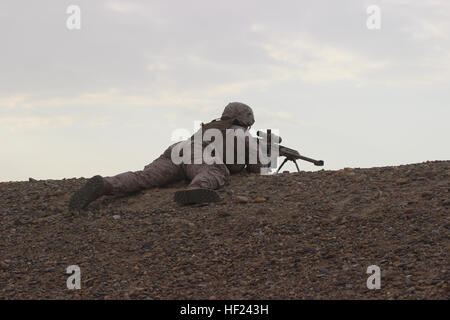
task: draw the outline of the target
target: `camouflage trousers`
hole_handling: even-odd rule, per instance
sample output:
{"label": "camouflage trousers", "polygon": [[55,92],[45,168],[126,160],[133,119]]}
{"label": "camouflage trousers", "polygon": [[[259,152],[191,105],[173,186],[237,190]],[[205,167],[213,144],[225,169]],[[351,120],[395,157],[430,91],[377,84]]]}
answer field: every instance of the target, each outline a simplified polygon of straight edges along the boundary
{"label": "camouflage trousers", "polygon": [[190,185],[198,186],[202,188],[217,189],[225,185],[229,178],[230,172],[225,164],[174,164],[171,159],[170,155],[173,144],[158,158],[146,166],[140,171],[122,173],[115,176],[103,178],[112,186],[112,194],[121,194],[134,192],[145,189],[164,186],[171,183],[184,180],[191,180]]}

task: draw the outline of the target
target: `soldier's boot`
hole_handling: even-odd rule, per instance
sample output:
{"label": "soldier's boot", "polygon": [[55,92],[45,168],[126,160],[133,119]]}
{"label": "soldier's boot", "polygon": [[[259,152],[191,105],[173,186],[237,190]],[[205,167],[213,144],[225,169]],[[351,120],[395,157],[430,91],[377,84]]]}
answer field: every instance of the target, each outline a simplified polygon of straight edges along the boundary
{"label": "soldier's boot", "polygon": [[194,185],[182,190],[175,192],[174,197],[174,201],[181,205],[196,204],[215,202],[220,201],[220,197],[217,192],[211,189],[200,188],[200,187]]}
{"label": "soldier's boot", "polygon": [[110,194],[112,190],[112,186],[107,182],[98,174],[87,181],[87,183],[80,189],[73,194],[70,200],[69,205],[69,210],[80,210],[86,208],[90,203],[104,195]]}

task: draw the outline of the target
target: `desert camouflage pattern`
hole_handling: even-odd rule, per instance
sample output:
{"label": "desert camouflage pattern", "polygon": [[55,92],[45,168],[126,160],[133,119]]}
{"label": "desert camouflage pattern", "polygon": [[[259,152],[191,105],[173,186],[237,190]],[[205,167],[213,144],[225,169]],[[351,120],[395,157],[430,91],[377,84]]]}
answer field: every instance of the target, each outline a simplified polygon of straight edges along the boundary
{"label": "desert camouflage pattern", "polygon": [[230,119],[234,119],[238,121],[241,125],[245,127],[249,127],[253,125],[255,121],[253,112],[251,108],[247,105],[239,102],[232,102],[227,105],[224,110],[221,117],[222,120]]}
{"label": "desert camouflage pattern", "polygon": [[[240,172],[246,167],[249,172],[259,173],[262,165],[258,164],[225,164],[225,159],[219,154],[215,164],[195,164],[195,158],[193,164],[176,164],[172,162],[171,157],[172,149],[177,145],[181,143],[191,143],[191,147],[192,157],[194,157],[194,149],[199,148],[203,151],[207,144],[203,143],[195,143],[190,138],[172,145],[158,158],[151,163],[145,166],[143,170],[134,172],[127,172],[111,177],[104,178],[112,187],[111,194],[121,194],[134,192],[145,189],[164,186],[182,180],[190,180],[190,186],[196,186],[209,189],[218,189],[226,184],[230,176],[230,174]],[[248,106],[242,103],[235,102],[227,105],[222,115],[222,119],[237,119],[240,125],[232,125],[229,129],[236,130],[247,130],[254,122],[253,110]],[[243,142],[246,147],[246,153],[258,154],[257,147],[250,148],[249,139],[256,139],[248,134]],[[257,146],[257,142],[252,145]],[[203,152],[199,152],[197,154],[203,154]],[[231,134],[230,130],[227,135]]]}

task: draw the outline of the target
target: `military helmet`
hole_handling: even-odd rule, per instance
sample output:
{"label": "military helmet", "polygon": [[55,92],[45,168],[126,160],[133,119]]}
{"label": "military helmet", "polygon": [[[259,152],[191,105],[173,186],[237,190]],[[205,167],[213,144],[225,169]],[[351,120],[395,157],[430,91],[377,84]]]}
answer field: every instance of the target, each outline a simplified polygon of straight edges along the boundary
{"label": "military helmet", "polygon": [[235,119],[238,124],[244,126],[249,127],[253,125],[255,121],[252,109],[248,105],[238,102],[232,102],[227,105],[224,110],[221,117],[222,120]]}

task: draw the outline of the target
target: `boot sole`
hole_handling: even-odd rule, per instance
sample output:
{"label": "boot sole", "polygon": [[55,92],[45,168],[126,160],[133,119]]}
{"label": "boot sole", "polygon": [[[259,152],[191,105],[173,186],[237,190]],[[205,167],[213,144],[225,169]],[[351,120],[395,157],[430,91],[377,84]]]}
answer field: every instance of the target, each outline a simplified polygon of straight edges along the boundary
{"label": "boot sole", "polygon": [[208,189],[204,189],[198,188],[200,189],[189,189],[177,191],[174,195],[174,201],[181,205],[196,204],[205,203],[216,202],[220,201],[220,197],[214,190]]}
{"label": "boot sole", "polygon": [[69,205],[69,210],[77,210],[84,209],[92,200],[94,198],[99,194],[100,194],[104,185],[102,176],[97,175],[88,180],[88,182],[80,189],[74,193],[70,200]]}

